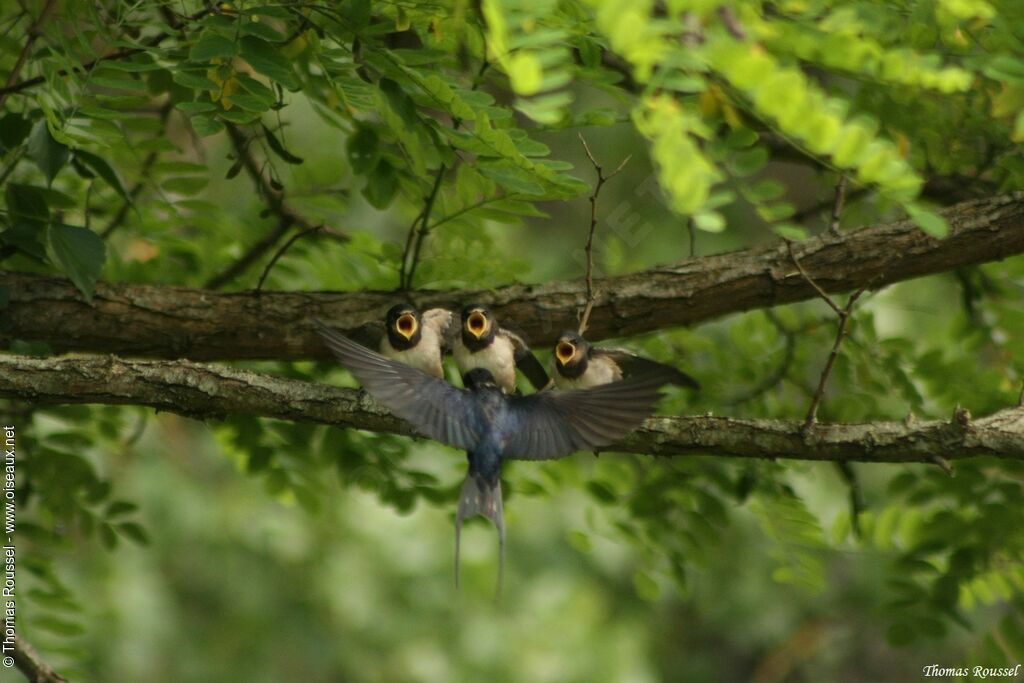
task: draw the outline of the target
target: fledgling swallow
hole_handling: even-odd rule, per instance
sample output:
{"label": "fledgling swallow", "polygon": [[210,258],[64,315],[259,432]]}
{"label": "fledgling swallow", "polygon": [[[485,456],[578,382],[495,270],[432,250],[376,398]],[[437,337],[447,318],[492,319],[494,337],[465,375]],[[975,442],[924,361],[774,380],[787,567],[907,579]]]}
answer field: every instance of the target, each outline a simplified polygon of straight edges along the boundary
{"label": "fledgling swallow", "polygon": [[489,371],[501,389],[510,394],[516,391],[516,369],[521,370],[536,390],[548,385],[549,379],[542,365],[533,354],[523,338],[509,330],[500,326],[491,311],[482,305],[472,304],[464,307],[461,314],[460,330],[454,337],[452,344],[453,355],[460,372],[464,377],[471,369],[482,368]]}
{"label": "fledgling swallow", "polygon": [[380,353],[387,357],[418,369],[434,377],[444,377],[443,356],[446,351],[448,332],[453,316],[451,312],[442,308],[429,309],[421,314],[416,308],[408,304],[397,304],[389,309],[385,318],[386,332],[380,343]]}
{"label": "fledgling swallow", "polygon": [[694,378],[672,366],[639,356],[625,349],[594,346],[576,332],[565,332],[554,346],[553,361],[554,369],[553,378],[555,386],[561,389],[578,389],[592,387],[619,381],[637,372],[659,373],[665,383],[699,390],[700,385]]}
{"label": "fledgling swallow", "polygon": [[591,450],[614,443],[640,425],[654,410],[664,378],[661,373],[640,371],[621,381],[585,390],[537,392],[526,396],[507,394],[486,368],[471,368],[464,377],[466,388],[461,389],[407,365],[387,359],[317,322],[318,330],[333,353],[375,399],[427,437],[468,452],[468,474],[462,486],[456,518],[455,575],[458,586],[460,535],[463,521],[477,513],[491,520],[499,532],[499,565],[498,588],[500,593],[503,571],[505,536],[500,480],[502,463],[506,460],[545,460],[559,458],[579,450]]}

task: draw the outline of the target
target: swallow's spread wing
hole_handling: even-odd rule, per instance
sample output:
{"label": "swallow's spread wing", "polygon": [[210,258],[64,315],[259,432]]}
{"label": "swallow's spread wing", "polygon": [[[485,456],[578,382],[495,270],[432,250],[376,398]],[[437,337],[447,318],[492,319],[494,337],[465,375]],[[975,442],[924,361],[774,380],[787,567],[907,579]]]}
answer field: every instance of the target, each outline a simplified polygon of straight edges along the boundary
{"label": "swallow's spread wing", "polygon": [[627,376],[643,373],[647,373],[660,375],[665,383],[700,390],[700,385],[694,378],[672,366],[639,356],[632,352],[621,348],[613,348],[593,347],[591,351],[592,355],[609,357],[619,365]]}
{"label": "swallow's spread wing", "polygon": [[537,460],[558,458],[578,450],[592,449],[608,445],[627,435],[653,413],[655,405],[660,398],[659,387],[666,383],[661,373],[641,372],[621,381],[586,389],[567,391],[547,391],[510,399],[510,409],[515,418],[514,429],[503,450],[504,457],[512,459]]}
{"label": "swallow's spread wing", "polygon": [[408,421],[424,435],[446,444],[465,450],[471,450],[478,442],[481,422],[471,393],[454,387],[442,380],[399,362],[393,361],[354,342],[316,320],[318,331],[334,354],[373,397],[399,417]]}
{"label": "swallow's spread wing", "polygon": [[516,366],[527,378],[535,389],[539,390],[545,387],[549,382],[549,378],[543,366],[532,352],[524,338],[518,334],[502,326],[500,334],[511,341],[514,352],[514,359]]}

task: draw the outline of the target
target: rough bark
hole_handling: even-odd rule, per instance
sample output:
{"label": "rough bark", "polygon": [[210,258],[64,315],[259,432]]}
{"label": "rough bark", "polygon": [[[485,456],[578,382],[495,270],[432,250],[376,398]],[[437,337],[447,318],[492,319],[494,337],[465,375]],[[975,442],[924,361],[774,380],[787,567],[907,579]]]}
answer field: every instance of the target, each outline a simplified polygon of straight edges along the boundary
{"label": "rough bark", "polygon": [[[47,404],[82,403],[147,406],[199,419],[221,419],[227,415],[242,414],[349,427],[405,435],[414,433],[408,424],[394,417],[359,390],[273,377],[221,366],[182,361],[127,361],[111,357],[80,357],[52,359],[0,355],[0,396]],[[606,450],[665,456],[696,455],[753,458],[778,458],[826,461],[901,462],[939,462],[977,456],[991,456],[1024,460],[1024,405],[974,420],[962,410],[951,421],[846,423],[820,423],[806,431],[801,421],[735,419],[724,417],[653,417],[624,441]]]}
{"label": "rough bark", "polygon": [[36,650],[20,636],[15,636],[14,663],[25,676],[30,683],[66,683],[66,679],[59,674],[44,661]]}
{"label": "rough bark", "polygon": [[[8,289],[7,325],[0,326],[0,343],[11,338],[46,341],[55,349],[167,358],[216,359],[295,359],[326,358],[329,354],[310,322],[318,317],[352,334],[380,318],[399,295],[389,292],[252,292],[222,293],[168,286],[100,284],[90,304],[67,281],[33,275],[0,272],[0,286]],[[736,312],[804,300],[818,295],[794,265],[784,244],[700,258],[637,273],[595,280],[595,302],[587,335],[594,340],[631,335],[672,326],[689,325]],[[838,236],[826,235],[795,246],[794,253],[810,276],[828,292],[845,292],[866,286],[878,288],[891,283],[1024,253],[1024,191],[998,197],[961,203],[945,211],[952,230],[945,240],[932,239],[907,220],[875,226]],[[514,321],[537,347],[551,344],[563,330],[577,327],[577,313],[586,302],[586,283],[581,279],[536,285],[513,285],[488,291],[414,291],[411,297],[418,306],[460,306],[471,301],[489,304],[499,318]]]}

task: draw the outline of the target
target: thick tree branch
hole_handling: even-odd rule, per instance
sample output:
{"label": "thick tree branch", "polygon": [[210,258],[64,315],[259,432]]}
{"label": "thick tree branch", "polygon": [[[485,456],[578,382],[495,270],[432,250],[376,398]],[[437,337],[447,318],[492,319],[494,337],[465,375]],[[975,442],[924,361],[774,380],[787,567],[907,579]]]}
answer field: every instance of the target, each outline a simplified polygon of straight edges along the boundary
{"label": "thick tree branch", "polygon": [[[310,321],[318,317],[351,334],[370,322],[378,322],[395,297],[393,292],[312,293],[260,292],[219,293],[178,287],[98,284],[92,303],[86,303],[69,281],[19,273],[0,273],[0,286],[9,290],[9,305],[0,314],[7,322],[0,329],[0,343],[11,338],[45,341],[55,349],[203,360],[216,359],[301,359],[329,357]],[[587,335],[594,340],[637,334],[667,327],[694,324],[728,314],[814,298],[819,294],[795,266],[784,243],[778,245],[711,256],[632,274],[595,280],[595,301]],[[932,239],[906,220],[812,239],[793,247],[803,269],[826,292],[837,293],[893,283],[1024,253],[1024,191],[1008,195],[961,203],[945,211],[952,233],[944,240]],[[517,284],[492,290],[468,291],[416,291],[412,298],[423,308],[477,301],[490,305],[498,317],[515,321],[536,347],[554,342],[560,333],[577,327],[576,312],[586,305],[586,282],[582,279],[534,285]]]}
{"label": "thick tree branch", "polygon": [[[341,426],[406,435],[413,433],[408,424],[392,416],[361,391],[258,374],[227,367],[183,361],[126,361],[111,356],[50,359],[10,355],[0,357],[0,396],[45,404],[87,403],[121,405],[143,405],[200,419],[242,414]],[[714,455],[726,457],[799,459],[820,461],[933,462],[936,457],[951,460],[977,456],[992,456],[1024,460],[1024,407],[1012,407],[973,421],[962,412],[952,421],[820,424],[810,433],[804,432],[802,421],[750,420],[719,417],[655,417],[621,443],[606,450],[666,456],[683,455]]]}

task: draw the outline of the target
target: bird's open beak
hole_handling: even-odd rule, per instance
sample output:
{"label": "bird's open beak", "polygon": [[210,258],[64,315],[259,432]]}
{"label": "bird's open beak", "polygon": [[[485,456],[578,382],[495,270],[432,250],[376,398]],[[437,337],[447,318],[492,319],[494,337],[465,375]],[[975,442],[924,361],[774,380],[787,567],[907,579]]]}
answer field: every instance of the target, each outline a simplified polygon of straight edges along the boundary
{"label": "bird's open beak", "polygon": [[408,340],[416,333],[418,325],[416,319],[413,315],[407,313],[400,316],[396,322],[396,328],[399,333]]}
{"label": "bird's open beak", "polygon": [[574,357],[576,350],[575,345],[564,341],[557,344],[555,352],[557,358],[562,365],[567,365]]}
{"label": "bird's open beak", "polygon": [[486,334],[488,327],[488,322],[486,316],[482,313],[478,311],[474,311],[468,318],[467,323],[467,328],[471,334],[473,334],[475,338],[479,339]]}

